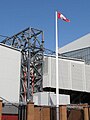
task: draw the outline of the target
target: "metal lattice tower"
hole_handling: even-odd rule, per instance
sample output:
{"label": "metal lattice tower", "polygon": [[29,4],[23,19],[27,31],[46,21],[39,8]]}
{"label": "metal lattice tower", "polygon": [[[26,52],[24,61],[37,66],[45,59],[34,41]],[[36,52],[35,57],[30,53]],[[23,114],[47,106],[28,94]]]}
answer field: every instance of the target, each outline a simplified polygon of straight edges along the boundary
{"label": "metal lattice tower", "polygon": [[21,49],[22,54],[21,63],[21,71],[20,88],[20,102],[27,102],[28,100],[32,100],[33,93],[41,91],[43,91],[43,85],[42,87],[43,77],[43,55],[44,51],[43,44],[44,44],[43,31],[32,28],[28,28],[22,31],[17,34],[16,34],[11,37],[9,37],[2,41],[2,43],[3,43],[18,49]]}

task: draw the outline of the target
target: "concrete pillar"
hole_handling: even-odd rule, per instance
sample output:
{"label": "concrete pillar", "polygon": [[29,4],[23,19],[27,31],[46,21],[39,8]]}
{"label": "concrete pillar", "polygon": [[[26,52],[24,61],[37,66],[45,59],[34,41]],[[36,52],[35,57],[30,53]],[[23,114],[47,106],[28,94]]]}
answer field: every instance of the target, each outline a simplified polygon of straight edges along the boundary
{"label": "concrete pillar", "polygon": [[60,111],[60,120],[67,120],[67,109],[66,105],[61,106],[59,107]]}
{"label": "concrete pillar", "polygon": [[83,107],[84,113],[84,120],[89,120],[89,111],[88,107]]}
{"label": "concrete pillar", "polygon": [[0,120],[2,119],[2,100],[0,100]]}
{"label": "concrete pillar", "polygon": [[90,120],[90,106],[89,108],[89,120]]}
{"label": "concrete pillar", "polygon": [[29,102],[27,105],[27,120],[34,120],[34,103]]}
{"label": "concrete pillar", "polygon": [[44,107],[42,111],[42,120],[50,120],[50,107]]}

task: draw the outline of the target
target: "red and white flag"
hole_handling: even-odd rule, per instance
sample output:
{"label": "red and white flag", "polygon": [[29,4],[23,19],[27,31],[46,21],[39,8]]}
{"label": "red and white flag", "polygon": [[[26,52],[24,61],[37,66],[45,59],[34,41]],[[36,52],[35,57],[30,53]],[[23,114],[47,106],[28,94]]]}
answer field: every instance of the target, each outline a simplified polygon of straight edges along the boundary
{"label": "red and white flag", "polygon": [[69,22],[71,21],[64,16],[64,15],[59,12],[57,12],[57,15],[58,19],[61,19],[67,22]]}

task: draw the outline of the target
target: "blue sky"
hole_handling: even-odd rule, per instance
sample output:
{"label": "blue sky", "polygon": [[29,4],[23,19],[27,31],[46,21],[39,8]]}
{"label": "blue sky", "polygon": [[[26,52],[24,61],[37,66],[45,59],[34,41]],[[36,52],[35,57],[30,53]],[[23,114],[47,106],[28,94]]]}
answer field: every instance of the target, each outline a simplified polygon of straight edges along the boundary
{"label": "blue sky", "polygon": [[[69,23],[67,23],[61,20],[58,21],[59,35],[59,47],[63,46],[86,34],[90,32],[90,0],[1,0],[0,3],[0,34],[2,35],[11,36],[15,34],[28,27],[31,27],[43,30],[44,31],[44,35],[45,45],[44,43],[45,48],[46,48],[50,49],[54,51],[55,49],[55,11],[57,10],[63,13],[66,17],[70,19],[72,21]],[[3,39],[1,38],[0,38],[1,41]]]}

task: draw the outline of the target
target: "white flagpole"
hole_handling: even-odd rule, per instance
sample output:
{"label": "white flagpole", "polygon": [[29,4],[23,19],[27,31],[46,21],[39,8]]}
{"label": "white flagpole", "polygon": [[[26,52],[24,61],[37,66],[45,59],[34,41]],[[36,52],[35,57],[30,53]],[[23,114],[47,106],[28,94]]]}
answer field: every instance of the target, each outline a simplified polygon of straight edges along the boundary
{"label": "white flagpole", "polygon": [[59,86],[58,77],[58,24],[57,11],[56,12],[56,114],[57,120],[59,120],[59,89],[58,84]]}

